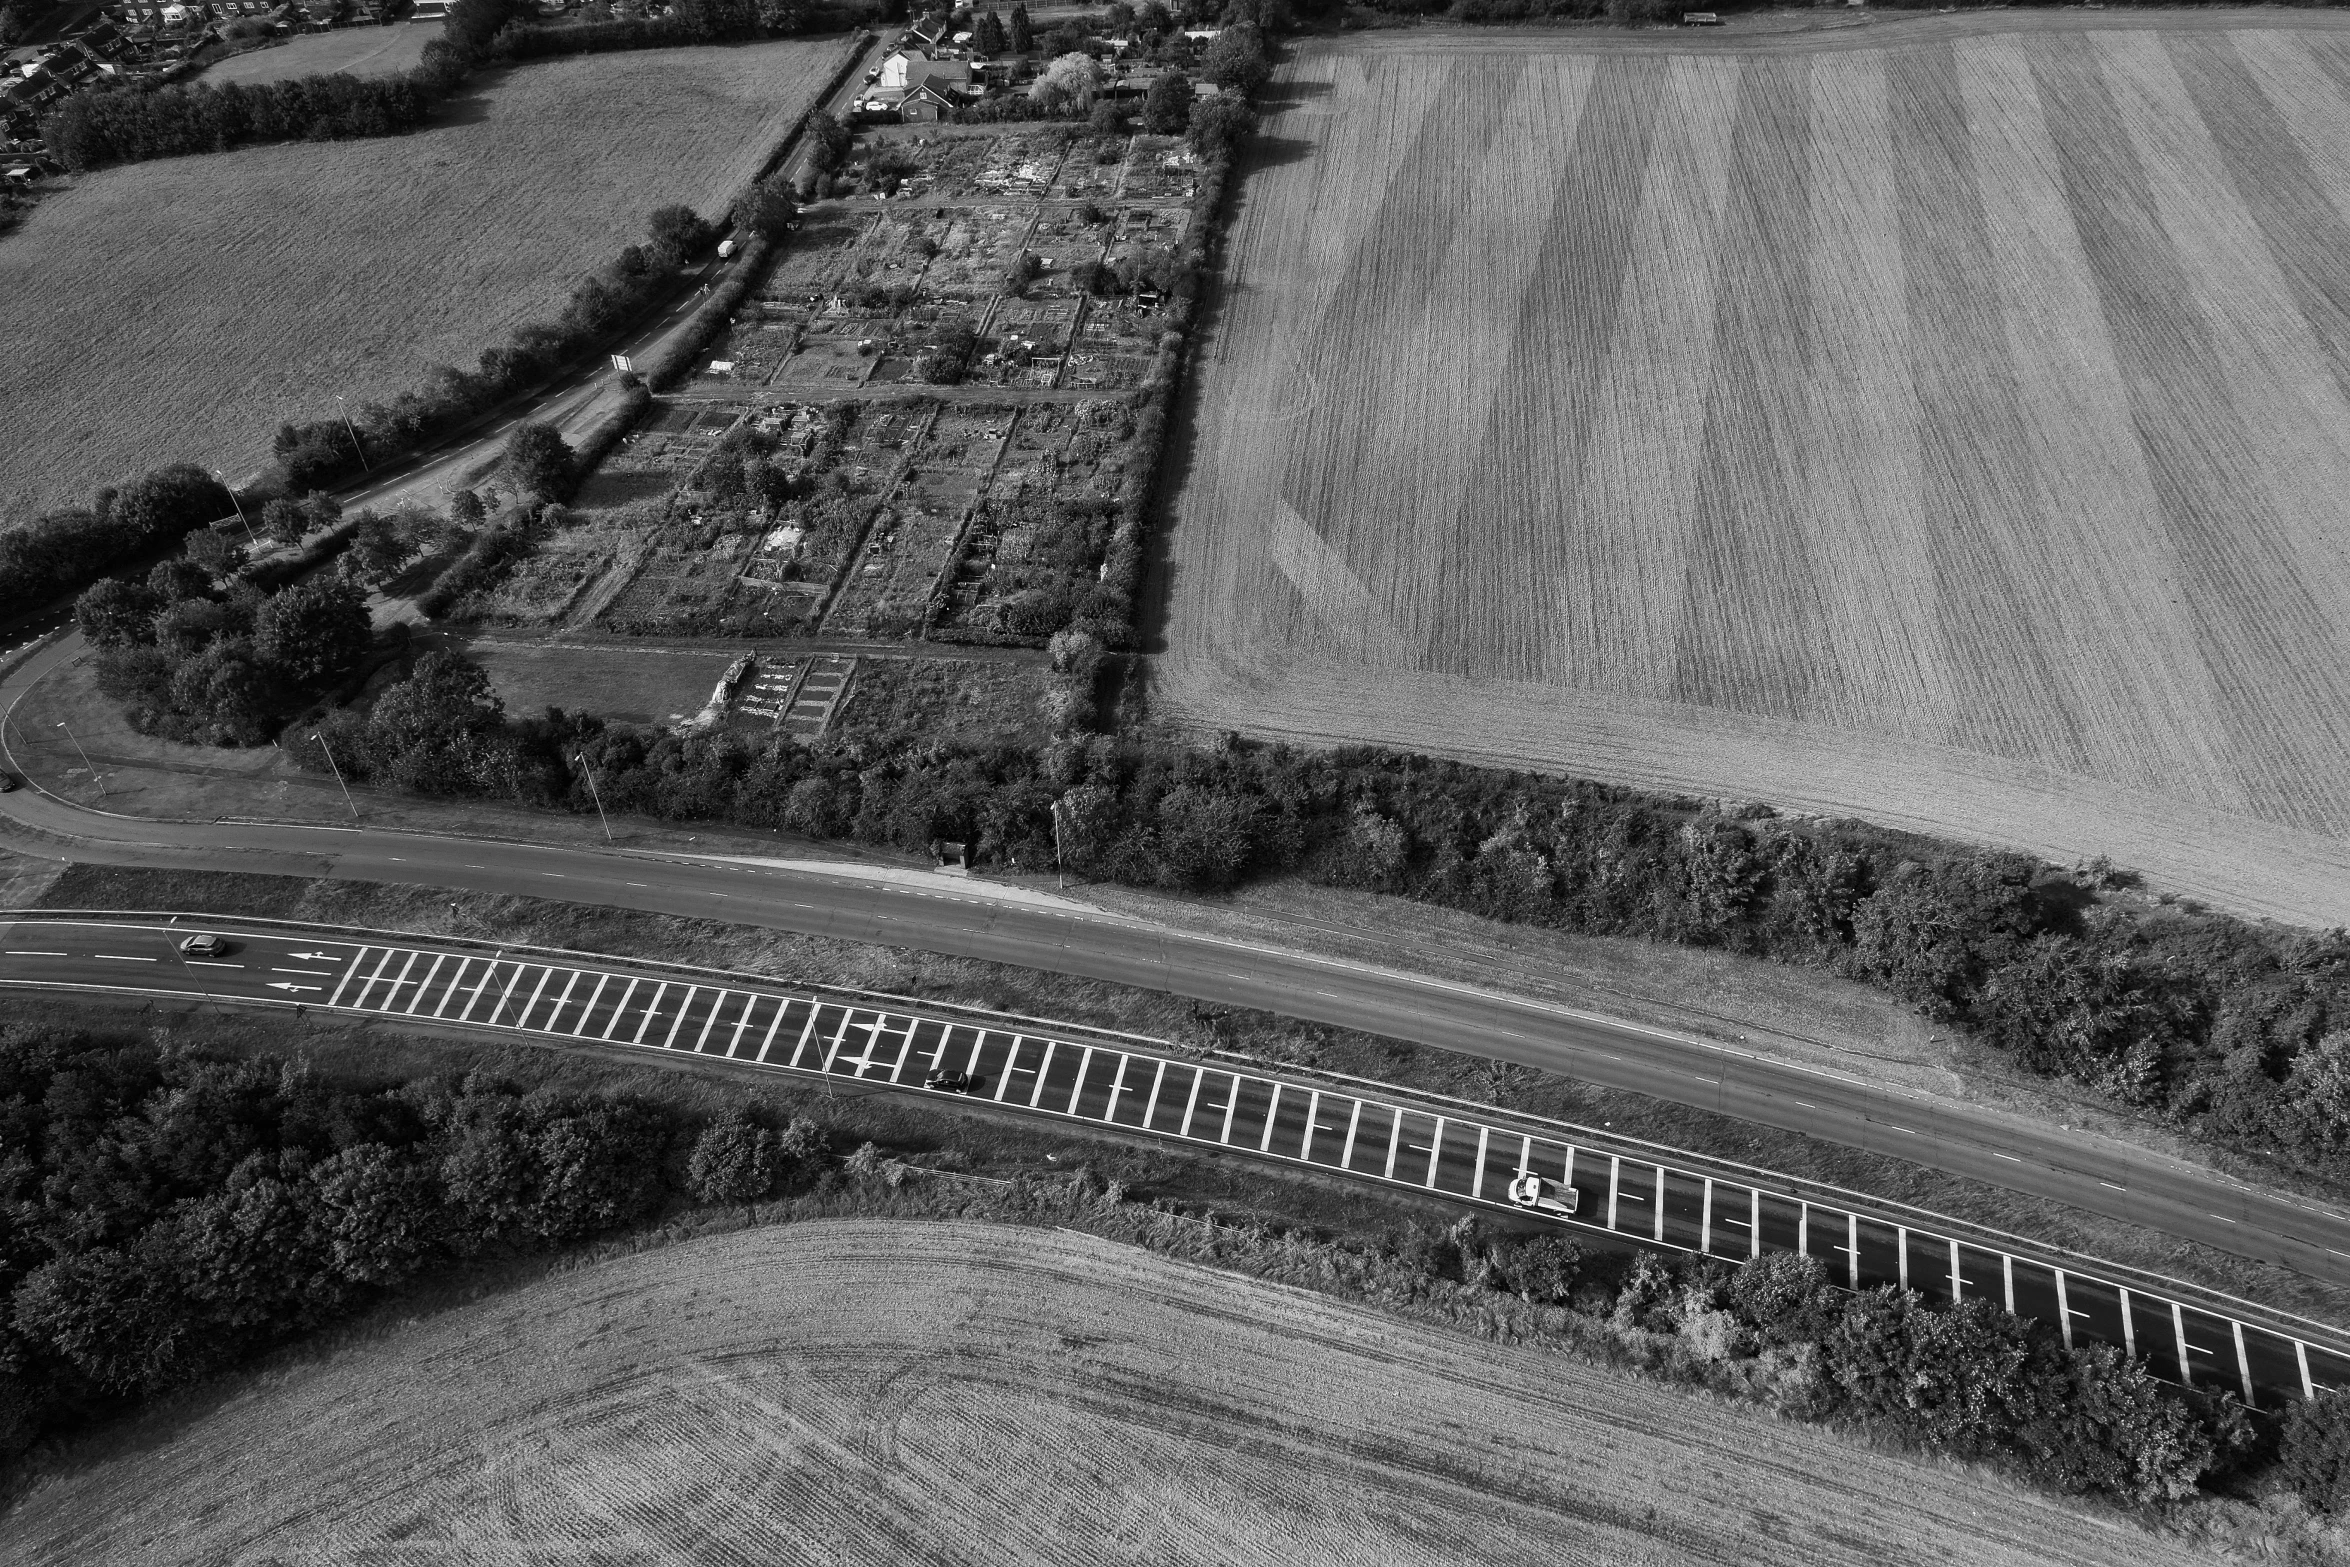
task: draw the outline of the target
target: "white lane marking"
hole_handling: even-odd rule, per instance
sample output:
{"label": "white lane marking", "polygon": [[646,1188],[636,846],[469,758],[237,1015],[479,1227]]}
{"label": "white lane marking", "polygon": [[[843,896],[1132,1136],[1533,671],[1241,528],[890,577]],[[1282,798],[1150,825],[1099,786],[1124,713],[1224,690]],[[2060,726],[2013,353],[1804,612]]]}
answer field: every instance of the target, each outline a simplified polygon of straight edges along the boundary
{"label": "white lane marking", "polygon": [[2100,1185],[2120,1192],[2128,1189],[2124,1186],[2111,1182],[2100,1180]]}
{"label": "white lane marking", "polygon": [[430,1015],[436,1019],[441,1017],[462,988],[475,958],[459,953],[460,962]]}
{"label": "white lane marking", "polygon": [[426,975],[418,985],[416,995],[404,1010],[407,1015],[414,1015],[430,992],[430,988],[445,962],[447,954],[443,953],[435,955]]}
{"label": "white lane marking", "polygon": [[648,884],[629,882],[625,882],[624,886],[641,889],[646,888]]}
{"label": "white lane marking", "polygon": [[616,1004],[615,1010],[600,1037],[605,1040],[611,1040],[628,1007],[631,1000],[640,983],[637,978],[631,977],[623,994]]}
{"label": "white lane marking", "polygon": [[595,987],[585,1005],[577,1026],[573,1031],[574,1037],[585,1037],[585,1029],[595,1010],[600,999],[612,976],[608,973],[600,973]]}
{"label": "white lane marking", "polygon": [[1994,1157],[2000,1158],[2012,1162],[2023,1162],[2019,1157],[2008,1154],[1999,1152],[1995,1150],[1993,1152]]}
{"label": "white lane marking", "polygon": [[672,1047],[695,997],[701,987],[697,986],[689,986],[679,1006],[669,1031],[660,1048],[666,1050]]}
{"label": "white lane marking", "polygon": [[528,998],[522,1013],[517,1016],[514,1025],[519,1028],[527,1028],[530,1015],[538,1003],[547,984],[551,979],[553,970],[552,966],[543,967],[541,977]]}
{"label": "white lane marking", "polygon": [[332,977],[335,971],[329,970],[317,970],[290,968],[271,968],[271,972],[287,974],[299,974],[309,977]]}
{"label": "white lane marking", "polygon": [[187,959],[186,962],[191,966],[203,966],[232,969],[241,969],[245,966],[240,964],[217,961]]}
{"label": "white lane marking", "polygon": [[125,955],[105,954],[93,954],[97,959],[113,961],[136,961],[153,963],[159,961],[157,958]]}
{"label": "white lane marking", "polygon": [[[541,1026],[543,1031],[556,1031],[553,1026],[567,1005],[572,994],[585,971],[574,969],[568,971],[570,977],[564,989],[558,998],[547,1020]],[[524,1016],[526,1021],[530,1011],[527,1007]],[[533,1005],[537,999],[534,994]]]}
{"label": "white lane marking", "polygon": [[15,949],[4,953],[8,956],[23,956],[64,957],[70,955],[62,951],[39,951],[27,949]]}
{"label": "white lane marking", "polygon": [[331,1008],[338,1003],[344,990],[354,976],[368,948],[363,945],[354,950],[340,981],[326,1003]]}

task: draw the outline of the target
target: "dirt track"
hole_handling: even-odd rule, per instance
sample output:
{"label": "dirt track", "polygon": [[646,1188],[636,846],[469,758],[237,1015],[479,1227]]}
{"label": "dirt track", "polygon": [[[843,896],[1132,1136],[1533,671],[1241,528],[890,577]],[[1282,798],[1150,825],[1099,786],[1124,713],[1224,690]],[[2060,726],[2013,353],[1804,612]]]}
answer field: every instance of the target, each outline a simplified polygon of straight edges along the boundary
{"label": "dirt track", "polygon": [[1538,1354],[1493,1346],[1077,1236],[983,1226],[836,1222],[723,1237],[593,1267],[418,1324],[252,1389],[155,1444],[52,1483],[0,1523],[0,1552],[16,1563],[269,1562],[1206,1562],[1875,1563],[2160,1563],[2190,1559],[2165,1542],[2000,1484],[1874,1454],[1835,1438]]}

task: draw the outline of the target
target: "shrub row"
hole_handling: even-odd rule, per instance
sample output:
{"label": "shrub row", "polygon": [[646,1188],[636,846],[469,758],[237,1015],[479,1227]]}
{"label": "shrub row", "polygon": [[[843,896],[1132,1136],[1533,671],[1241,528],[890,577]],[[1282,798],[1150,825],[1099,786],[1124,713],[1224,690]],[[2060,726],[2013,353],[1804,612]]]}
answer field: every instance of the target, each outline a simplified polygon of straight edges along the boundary
{"label": "shrub row", "polygon": [[0,1178],[0,1456],[226,1366],[361,1307],[418,1274],[458,1258],[544,1249],[641,1220],[674,1195],[743,1203],[812,1179],[830,1162],[821,1137],[804,1121],[780,1129],[739,1113],[699,1127],[667,1107],[639,1099],[532,1092],[483,1076],[409,1079],[360,1088],[326,1086],[299,1063],[263,1056],[227,1061],[142,1042],[55,1032],[0,1031],[0,1121],[9,1151]]}

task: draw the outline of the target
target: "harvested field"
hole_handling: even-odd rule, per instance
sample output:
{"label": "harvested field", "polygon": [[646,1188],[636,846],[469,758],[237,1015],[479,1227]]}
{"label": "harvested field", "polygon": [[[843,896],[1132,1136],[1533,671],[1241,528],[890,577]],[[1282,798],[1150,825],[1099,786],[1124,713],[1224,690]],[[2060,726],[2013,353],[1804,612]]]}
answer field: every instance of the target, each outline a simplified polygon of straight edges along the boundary
{"label": "harvested field", "polygon": [[102,171],[45,200],[0,250],[0,406],[9,410],[8,440],[0,448],[0,521],[17,521],[45,506],[84,502],[95,488],[163,461],[186,460],[246,472],[264,464],[279,421],[333,415],[335,392],[357,402],[406,390],[435,362],[470,364],[517,322],[552,313],[580,276],[638,237],[652,208],[679,199],[714,213],[753,172],[812,100],[843,44],[791,42],[599,55],[514,69],[455,105],[443,124],[415,135],[335,144],[267,147]]}
{"label": "harvested field", "polygon": [[30,1563],[360,1559],[930,1562],[1876,1563],[1895,1539],[1906,1562],[2152,1564],[2192,1559],[2171,1542],[2030,1494],[1532,1351],[1510,1349],[1075,1235],[979,1225],[831,1221],[710,1238],[564,1273],[285,1370],[169,1433],[46,1483],[6,1520],[12,1559]]}
{"label": "harvested field", "polygon": [[423,22],[381,27],[350,27],[292,38],[280,44],[235,55],[206,69],[199,80],[208,85],[249,84],[336,72],[358,75],[386,74],[413,68],[421,62],[424,46],[442,34],[438,23]]}
{"label": "harvested field", "polygon": [[1179,722],[1320,740],[1367,740],[1870,818],[2072,858],[2100,853],[2223,904],[2316,924],[2350,920],[2350,544],[2339,515],[2350,455],[2350,32],[2269,14],[2256,25],[1935,18],[1764,47],[1383,38],[1299,49],[1239,202],[1229,290],[1202,366],[1198,452],[1180,499],[1157,711]]}

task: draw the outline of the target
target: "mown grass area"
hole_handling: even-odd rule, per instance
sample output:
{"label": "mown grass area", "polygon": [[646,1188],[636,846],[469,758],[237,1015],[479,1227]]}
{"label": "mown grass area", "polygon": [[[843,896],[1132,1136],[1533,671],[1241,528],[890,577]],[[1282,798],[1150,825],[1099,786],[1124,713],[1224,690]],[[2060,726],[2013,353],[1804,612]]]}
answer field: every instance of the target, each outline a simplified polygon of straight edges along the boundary
{"label": "mown grass area", "polygon": [[553,314],[580,276],[640,237],[651,209],[678,200],[715,215],[790,129],[840,57],[837,40],[592,55],[491,74],[420,134],[329,144],[273,146],[103,170],[46,199],[0,250],[0,402],[12,419],[0,456],[0,523],[87,499],[95,489],[169,460],[242,472],[263,466],[280,421],[334,418],[336,393],[355,405],[417,386],[433,363],[469,364],[517,323]]}
{"label": "mown grass area", "polygon": [[[45,901],[55,907],[192,909],[463,936],[728,968],[792,982],[843,985],[1145,1035],[1194,1049],[1216,1045],[1280,1063],[1334,1070],[1562,1119],[1888,1198],[2195,1282],[2350,1327],[2350,1293],[2290,1272],[2019,1193],[1825,1141],[1547,1074],[1398,1041],[1251,1012],[1203,1010],[1170,995],[997,964],[762,929],[545,900],[461,894],[442,889],[76,865],[55,883]],[[1214,1166],[1227,1202],[1277,1176],[1251,1162]],[[969,1108],[956,1115],[1025,1147],[1041,1134],[1024,1122]],[[937,1116],[927,1102],[880,1097],[875,1114]],[[713,1094],[740,1093],[738,1077],[712,1077]],[[1155,1144],[1141,1144],[1131,1158],[1172,1158]],[[1382,1195],[1350,1194],[1349,1201],[1388,1202]],[[1105,1149],[1122,1139],[1080,1140]]]}

